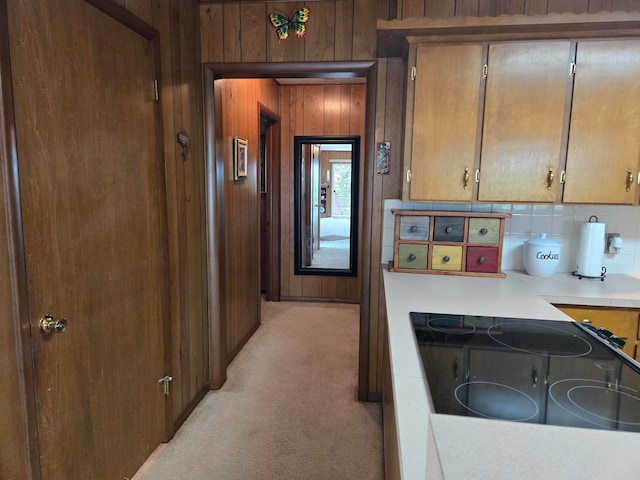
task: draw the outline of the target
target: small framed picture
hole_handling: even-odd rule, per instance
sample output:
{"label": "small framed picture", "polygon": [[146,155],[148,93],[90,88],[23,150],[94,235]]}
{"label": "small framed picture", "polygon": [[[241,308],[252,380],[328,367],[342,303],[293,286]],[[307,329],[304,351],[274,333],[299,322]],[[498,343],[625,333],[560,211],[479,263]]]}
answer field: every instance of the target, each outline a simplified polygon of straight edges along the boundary
{"label": "small framed picture", "polygon": [[237,180],[245,179],[247,176],[247,159],[248,141],[244,139],[238,137],[234,137],[233,142],[233,157],[234,175],[234,179]]}

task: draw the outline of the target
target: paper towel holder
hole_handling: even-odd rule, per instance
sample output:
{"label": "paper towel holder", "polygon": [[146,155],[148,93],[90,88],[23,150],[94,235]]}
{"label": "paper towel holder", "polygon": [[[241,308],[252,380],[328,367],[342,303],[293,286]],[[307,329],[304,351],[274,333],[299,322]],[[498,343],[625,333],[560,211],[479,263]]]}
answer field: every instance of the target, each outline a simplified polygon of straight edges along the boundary
{"label": "paper towel holder", "polygon": [[622,247],[622,239],[619,233],[606,233],[605,253],[610,254],[615,254],[619,253]]}

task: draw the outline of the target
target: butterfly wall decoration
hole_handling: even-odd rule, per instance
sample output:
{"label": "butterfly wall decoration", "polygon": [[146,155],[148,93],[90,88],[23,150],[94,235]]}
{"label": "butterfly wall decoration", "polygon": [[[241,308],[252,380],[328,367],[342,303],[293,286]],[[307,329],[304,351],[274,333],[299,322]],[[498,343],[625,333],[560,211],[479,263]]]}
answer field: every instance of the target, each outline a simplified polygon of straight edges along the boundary
{"label": "butterfly wall decoration", "polygon": [[277,13],[273,13],[269,15],[269,19],[276,30],[279,42],[288,38],[290,28],[295,33],[297,37],[306,37],[306,28],[305,24],[309,18],[310,9],[307,6],[293,13],[295,14],[289,18],[286,17]]}

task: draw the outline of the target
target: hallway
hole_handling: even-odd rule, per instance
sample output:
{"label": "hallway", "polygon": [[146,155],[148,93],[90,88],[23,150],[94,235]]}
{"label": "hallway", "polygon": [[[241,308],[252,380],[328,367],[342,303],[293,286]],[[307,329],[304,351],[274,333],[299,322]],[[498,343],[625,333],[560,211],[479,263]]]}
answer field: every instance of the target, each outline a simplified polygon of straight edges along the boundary
{"label": "hallway", "polygon": [[161,446],[133,480],[257,480],[282,479],[327,480],[331,479],[374,480],[383,478],[382,421],[380,404],[357,402],[359,306],[344,304],[289,302],[263,302],[261,326],[229,366],[227,381],[221,390],[209,392],[169,443]]}

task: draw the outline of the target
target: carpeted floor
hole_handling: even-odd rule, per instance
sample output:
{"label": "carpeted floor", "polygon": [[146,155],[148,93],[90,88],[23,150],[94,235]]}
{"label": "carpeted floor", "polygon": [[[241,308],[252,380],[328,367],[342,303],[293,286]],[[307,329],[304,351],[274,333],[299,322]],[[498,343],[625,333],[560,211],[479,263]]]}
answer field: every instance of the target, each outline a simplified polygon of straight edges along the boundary
{"label": "carpeted floor", "polygon": [[227,381],[221,390],[209,392],[170,442],[160,448],[135,476],[135,480],[259,480],[370,480],[383,479],[382,422],[380,404],[357,402],[359,306],[355,305],[288,302],[263,302],[262,325],[229,366]]}

